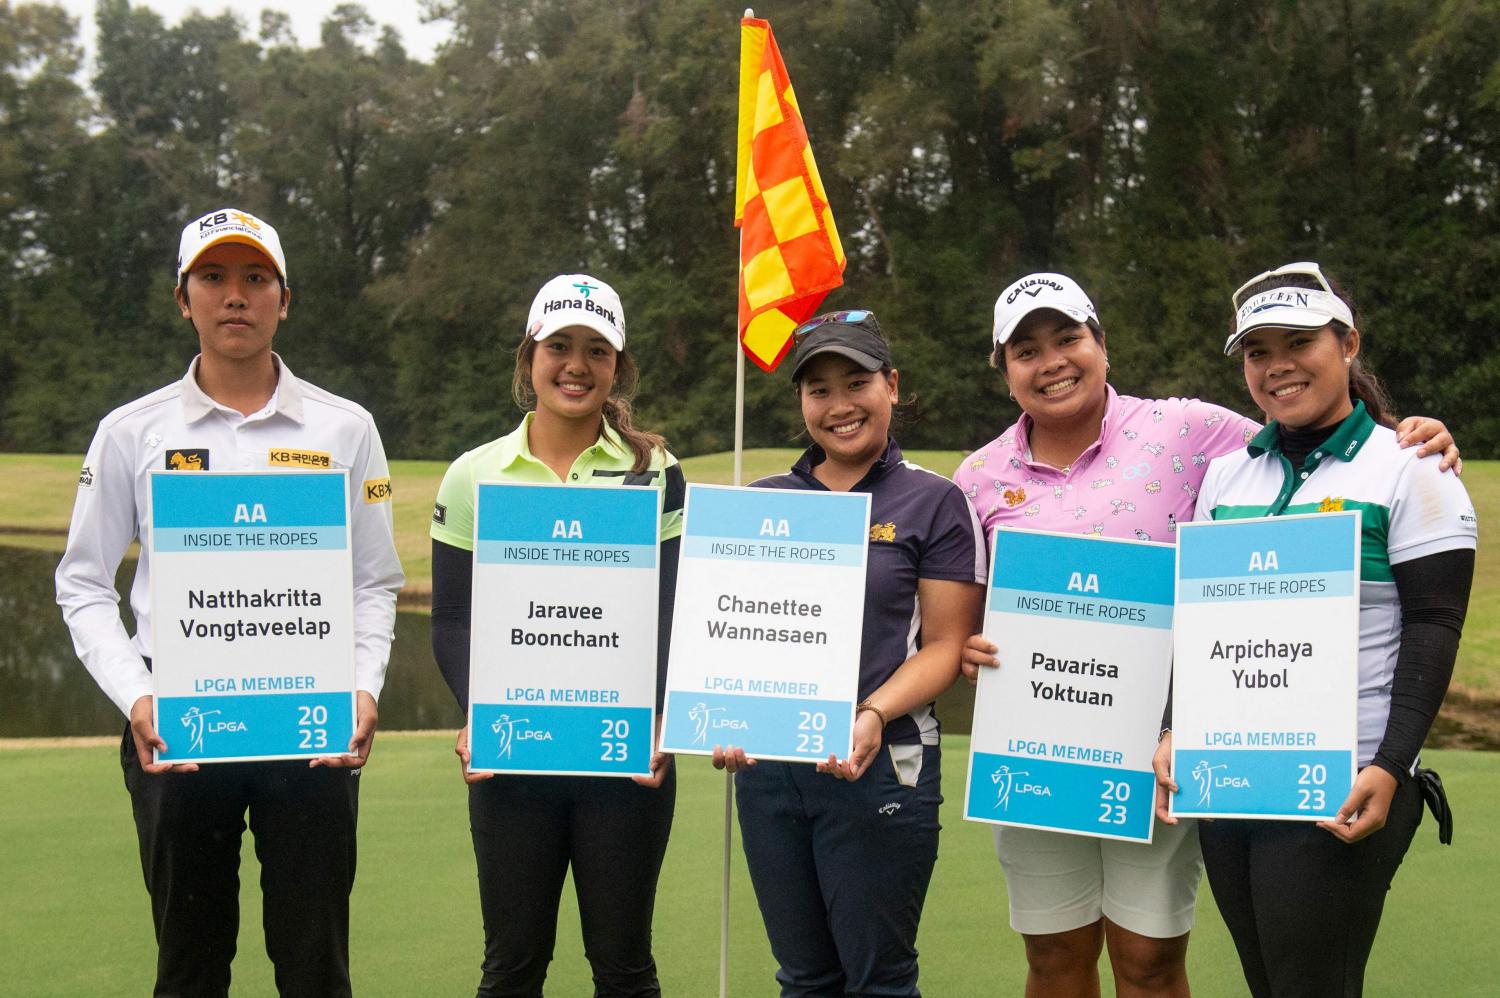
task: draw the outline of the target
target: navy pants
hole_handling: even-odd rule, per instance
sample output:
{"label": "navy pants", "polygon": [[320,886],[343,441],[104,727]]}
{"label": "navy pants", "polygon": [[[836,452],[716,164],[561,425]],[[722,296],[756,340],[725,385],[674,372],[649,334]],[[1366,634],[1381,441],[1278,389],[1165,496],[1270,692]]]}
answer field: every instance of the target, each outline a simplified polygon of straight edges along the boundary
{"label": "navy pants", "polygon": [[349,898],[355,874],[359,770],[309,767],[305,760],[209,764],[194,773],[147,774],[139,766],[134,739],[127,725],[122,742],[121,762],[137,829],[143,873],[150,896],[158,950],[155,998],[221,998],[228,994],[239,923],[239,872],[241,840],[248,821],[260,865],[265,943],[279,994],[288,998],[342,998],[351,994],[349,971]]}
{"label": "navy pants", "polygon": [[862,778],[852,784],[815,771],[814,765],[765,761],[736,775],[739,823],[749,870],[778,969],[782,996],[917,996],[918,965],[915,943],[922,908],[936,858],[939,835],[940,752],[937,746],[894,746],[895,751],[909,756],[898,775],[890,746],[884,746]]}
{"label": "navy pants", "polygon": [[553,954],[560,897],[570,864],[579,905],[585,953],[592,970],[596,996],[657,996],[661,995],[650,942],[657,881],[668,840],[675,806],[676,774],[673,766],[659,789],[646,788],[622,778],[500,775],[469,787],[470,824],[477,864],[486,947],[478,998],[538,998]]}
{"label": "navy pants", "polygon": [[1347,844],[1307,822],[1220,819],[1200,824],[1200,844],[1213,895],[1236,946],[1250,992],[1257,998],[1358,998],[1362,993],[1364,972],[1391,883],[1421,820],[1423,800],[1417,780],[1408,779],[1395,791],[1385,827],[1355,844]]}

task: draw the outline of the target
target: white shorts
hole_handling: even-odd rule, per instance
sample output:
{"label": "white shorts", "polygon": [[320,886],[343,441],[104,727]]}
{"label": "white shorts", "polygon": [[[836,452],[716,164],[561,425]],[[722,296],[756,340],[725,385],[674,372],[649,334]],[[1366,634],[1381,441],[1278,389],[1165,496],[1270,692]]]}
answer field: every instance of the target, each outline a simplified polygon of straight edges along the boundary
{"label": "white shorts", "polygon": [[1173,938],[1192,928],[1197,892],[1203,868],[1196,820],[1184,819],[1174,826],[1156,822],[1151,845],[1006,826],[995,827],[996,850],[1006,878],[1012,929],[1027,935],[1060,933],[1092,924],[1102,916],[1132,932],[1152,938]]}

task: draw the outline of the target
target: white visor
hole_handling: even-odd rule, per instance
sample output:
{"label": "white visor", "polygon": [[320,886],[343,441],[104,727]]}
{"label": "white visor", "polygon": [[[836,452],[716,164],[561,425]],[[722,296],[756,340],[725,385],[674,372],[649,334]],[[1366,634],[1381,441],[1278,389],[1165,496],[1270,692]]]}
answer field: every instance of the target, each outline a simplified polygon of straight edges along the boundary
{"label": "white visor", "polygon": [[1226,355],[1233,353],[1247,333],[1259,329],[1319,329],[1336,320],[1351,328],[1354,324],[1351,310],[1340,298],[1328,291],[1293,287],[1283,287],[1265,291],[1244,301],[1237,310],[1235,332],[1227,339],[1224,349]]}

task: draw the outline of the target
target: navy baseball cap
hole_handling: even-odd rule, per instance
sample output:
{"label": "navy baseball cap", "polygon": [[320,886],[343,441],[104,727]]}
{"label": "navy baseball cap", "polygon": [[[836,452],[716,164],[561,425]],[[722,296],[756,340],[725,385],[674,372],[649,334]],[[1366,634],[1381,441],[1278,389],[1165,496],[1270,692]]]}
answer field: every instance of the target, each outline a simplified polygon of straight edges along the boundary
{"label": "navy baseball cap", "polygon": [[825,313],[808,320],[793,330],[793,345],[792,381],[797,382],[806,364],[819,354],[832,353],[848,358],[868,371],[879,371],[891,365],[890,348],[872,311],[856,309]]}

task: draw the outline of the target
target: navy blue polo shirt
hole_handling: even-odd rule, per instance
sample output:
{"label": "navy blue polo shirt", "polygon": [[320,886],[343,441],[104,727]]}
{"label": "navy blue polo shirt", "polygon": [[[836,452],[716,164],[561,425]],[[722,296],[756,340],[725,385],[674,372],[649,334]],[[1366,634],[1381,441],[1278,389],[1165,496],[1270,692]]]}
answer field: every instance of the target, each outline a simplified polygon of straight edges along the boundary
{"label": "navy blue polo shirt", "polygon": [[[958,487],[945,476],[903,460],[899,445],[891,438],[884,454],[851,490],[871,495],[871,522],[858,693],[861,700],[871,696],[920,646],[921,612],[917,596],[918,579],[987,583],[987,558],[982,531],[972,507]],[[890,718],[883,742],[938,744],[939,725],[931,703],[902,716]],[[806,450],[788,473],[753,482],[759,487],[815,491],[828,489],[814,477],[813,469],[826,458],[822,449],[815,445]]]}

